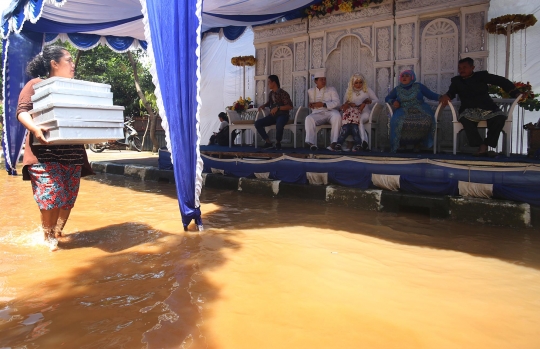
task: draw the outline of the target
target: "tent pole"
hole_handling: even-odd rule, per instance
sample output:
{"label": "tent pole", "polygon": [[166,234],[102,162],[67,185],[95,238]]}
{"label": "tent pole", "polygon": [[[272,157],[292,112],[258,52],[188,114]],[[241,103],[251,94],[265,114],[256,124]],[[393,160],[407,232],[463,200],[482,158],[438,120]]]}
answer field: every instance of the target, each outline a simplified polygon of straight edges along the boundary
{"label": "tent pole", "polygon": [[505,72],[505,78],[509,79],[509,72],[510,52],[510,44],[512,25],[510,24],[508,24],[506,28],[506,53]]}
{"label": "tent pole", "polygon": [[245,65],[243,65],[243,96],[244,100],[246,97],[246,93],[245,89],[246,85],[245,76]]}

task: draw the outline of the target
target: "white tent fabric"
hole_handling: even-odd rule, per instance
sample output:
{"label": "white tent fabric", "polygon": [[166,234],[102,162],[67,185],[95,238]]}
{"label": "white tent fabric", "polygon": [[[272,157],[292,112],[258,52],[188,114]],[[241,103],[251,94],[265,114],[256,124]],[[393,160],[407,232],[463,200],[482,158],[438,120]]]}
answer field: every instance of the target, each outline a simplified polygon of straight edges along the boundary
{"label": "white tent fabric", "polygon": [[[249,27],[239,39],[232,43],[224,39],[220,39],[220,35],[206,35],[202,42],[201,73],[202,77],[201,90],[202,107],[201,110],[201,144],[206,144],[213,132],[217,132],[219,124],[218,114],[224,110],[242,95],[243,91],[242,78],[242,68],[231,65],[231,58],[237,56],[254,55],[255,51],[253,44],[253,32]],[[246,97],[251,97],[253,100],[255,91],[253,81],[248,82],[249,79],[253,80],[254,67],[246,68]]]}
{"label": "white tent fabric", "polygon": [[[515,81],[530,82],[535,93],[540,93],[540,40],[540,21],[534,26],[529,28],[525,31],[523,30],[517,33],[512,36],[513,42],[511,45],[510,66],[509,79]],[[512,2],[500,0],[495,0],[490,2],[490,8],[488,12],[488,19],[490,19],[507,14],[519,13],[520,14],[534,14],[537,19],[540,19],[540,0],[516,0]],[[490,51],[488,69],[491,73],[504,76],[505,72],[505,63],[506,37],[503,35],[489,35],[489,49]],[[526,111],[525,116],[524,125],[530,122],[535,123],[540,121],[540,112],[534,112]],[[518,141],[521,131],[520,127],[514,127],[514,132],[513,136],[514,144]],[[523,152],[526,153],[526,148],[527,140],[526,133],[524,133]],[[520,148],[514,151],[519,152]]]}

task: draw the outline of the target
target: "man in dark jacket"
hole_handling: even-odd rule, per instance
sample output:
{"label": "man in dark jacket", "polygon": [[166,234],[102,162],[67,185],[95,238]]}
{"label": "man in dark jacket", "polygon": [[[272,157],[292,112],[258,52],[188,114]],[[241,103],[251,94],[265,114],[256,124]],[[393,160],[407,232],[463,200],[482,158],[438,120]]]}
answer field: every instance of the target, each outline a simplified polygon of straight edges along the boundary
{"label": "man in dark jacket", "polygon": [[[443,105],[447,105],[449,101],[455,98],[456,94],[460,96],[461,103],[458,120],[463,126],[470,146],[479,146],[476,156],[487,156],[488,152],[488,147],[497,147],[499,136],[504,127],[507,115],[502,112],[489,95],[488,90],[488,84],[492,85],[496,85],[502,88],[515,99],[520,93],[513,83],[506,78],[483,71],[474,72],[474,60],[468,57],[460,60],[459,59],[458,68],[459,75],[451,79],[451,84],[447,93],[441,97],[441,101]],[[484,141],[482,139],[477,129],[478,122],[486,120],[488,132]]]}

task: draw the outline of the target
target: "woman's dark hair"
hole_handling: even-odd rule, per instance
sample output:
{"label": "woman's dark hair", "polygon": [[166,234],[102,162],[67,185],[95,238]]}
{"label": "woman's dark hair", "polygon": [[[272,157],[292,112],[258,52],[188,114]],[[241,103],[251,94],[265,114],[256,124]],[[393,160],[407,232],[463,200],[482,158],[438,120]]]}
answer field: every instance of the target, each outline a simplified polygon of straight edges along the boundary
{"label": "woman's dark hair", "polygon": [[50,64],[51,61],[59,62],[62,56],[64,56],[64,51],[68,51],[66,49],[60,46],[56,45],[51,45],[49,46],[45,46],[42,53],[35,56],[29,63],[26,70],[27,74],[33,78],[43,76],[49,75],[51,69]]}
{"label": "woman's dark hair", "polygon": [[228,117],[226,113],[224,112],[220,112],[218,116],[218,118],[220,118],[228,122]]}
{"label": "woman's dark hair", "polygon": [[271,81],[276,83],[278,87],[279,88],[280,88],[280,84],[279,79],[277,75],[271,75],[267,78]]}

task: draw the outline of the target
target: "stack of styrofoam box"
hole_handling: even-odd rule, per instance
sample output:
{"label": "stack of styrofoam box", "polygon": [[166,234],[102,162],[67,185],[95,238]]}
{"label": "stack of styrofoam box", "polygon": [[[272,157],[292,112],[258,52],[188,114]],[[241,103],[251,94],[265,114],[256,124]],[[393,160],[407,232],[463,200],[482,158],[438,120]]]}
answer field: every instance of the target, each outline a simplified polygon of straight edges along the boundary
{"label": "stack of styrofoam box", "polygon": [[36,125],[41,126],[47,129],[45,137],[53,145],[65,144],[89,144],[124,138],[124,120],[123,113],[124,107],[113,105],[113,95],[110,91],[110,85],[66,78],[52,77],[34,85],[34,95],[32,96],[33,108],[30,112]]}

